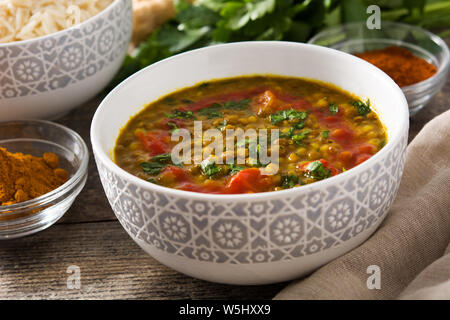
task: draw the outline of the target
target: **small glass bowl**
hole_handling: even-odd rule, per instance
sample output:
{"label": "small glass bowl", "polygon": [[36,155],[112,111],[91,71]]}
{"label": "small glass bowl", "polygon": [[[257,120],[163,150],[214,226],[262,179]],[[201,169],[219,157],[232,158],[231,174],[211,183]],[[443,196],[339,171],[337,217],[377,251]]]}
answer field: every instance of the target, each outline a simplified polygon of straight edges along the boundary
{"label": "small glass bowl", "polygon": [[445,83],[450,63],[450,55],[449,50],[445,42],[438,36],[422,28],[402,23],[388,22],[381,22],[381,29],[368,29],[365,23],[356,22],[329,28],[319,33],[308,41],[307,43],[325,46],[343,51],[352,54],[372,50],[382,49],[389,46],[396,46],[403,47],[411,51],[415,55],[424,59],[438,68],[437,73],[431,77],[418,83],[401,88],[406,97],[409,106],[410,116],[414,115],[428,103],[433,96],[441,90]]}
{"label": "small glass bowl", "polygon": [[52,152],[58,155],[60,161],[59,166],[69,172],[69,180],[55,190],[34,199],[12,205],[0,206],[0,239],[10,239],[29,235],[45,229],[55,223],[69,208],[86,183],[89,154],[86,144],[76,132],[63,126],[51,122],[38,120],[23,120],[17,121],[0,122],[0,146],[13,153],[20,152],[37,156],[41,156],[46,152]]}

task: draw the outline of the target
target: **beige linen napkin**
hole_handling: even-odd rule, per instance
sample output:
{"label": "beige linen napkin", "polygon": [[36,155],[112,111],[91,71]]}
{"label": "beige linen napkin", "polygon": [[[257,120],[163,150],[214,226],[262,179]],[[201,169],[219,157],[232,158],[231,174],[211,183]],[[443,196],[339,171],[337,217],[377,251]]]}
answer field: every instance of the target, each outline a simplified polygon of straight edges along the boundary
{"label": "beige linen napkin", "polygon": [[[435,298],[450,299],[450,126],[450,111],[447,111],[427,124],[407,148],[407,156],[404,173],[398,195],[386,219],[372,237],[359,247],[324,266],[309,276],[291,284],[279,293],[274,299],[392,299],[396,298],[413,299],[431,299]],[[380,269],[380,289],[368,289],[367,280],[372,275],[367,273],[367,267],[376,264]]]}

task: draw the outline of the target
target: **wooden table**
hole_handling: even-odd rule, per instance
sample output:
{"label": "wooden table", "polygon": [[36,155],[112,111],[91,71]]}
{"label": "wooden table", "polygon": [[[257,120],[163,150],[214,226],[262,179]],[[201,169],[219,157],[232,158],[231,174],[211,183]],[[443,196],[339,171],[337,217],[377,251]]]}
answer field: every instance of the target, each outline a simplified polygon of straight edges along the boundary
{"label": "wooden table", "polygon": [[[91,152],[89,167],[89,177],[85,187],[71,208],[57,224],[42,232],[24,238],[0,242],[0,299],[176,299],[183,298],[192,299],[216,298],[231,299],[270,299],[286,285],[284,283],[264,286],[236,286],[216,284],[188,277],[160,264],[138,247],[119,224],[105,197]],[[450,108],[450,76],[443,90],[432,101],[428,106],[411,119],[410,141],[430,119]],[[80,133],[90,147],[89,131],[92,117],[102,98],[99,97],[77,109],[58,121]],[[81,289],[67,289],[68,266],[79,266],[81,274]],[[450,37],[446,39],[450,45]]]}

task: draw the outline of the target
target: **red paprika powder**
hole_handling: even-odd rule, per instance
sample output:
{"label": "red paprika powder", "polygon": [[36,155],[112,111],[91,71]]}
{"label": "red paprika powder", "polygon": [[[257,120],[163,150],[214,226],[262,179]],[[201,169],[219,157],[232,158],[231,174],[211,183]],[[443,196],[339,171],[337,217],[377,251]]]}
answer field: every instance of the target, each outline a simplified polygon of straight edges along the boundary
{"label": "red paprika powder", "polygon": [[356,56],[365,60],[371,63],[386,73],[401,87],[411,85],[420,82],[429,78],[437,72],[437,68],[423,59],[414,55],[412,52],[404,48],[396,46],[391,46],[383,49],[363,52],[355,54]]}

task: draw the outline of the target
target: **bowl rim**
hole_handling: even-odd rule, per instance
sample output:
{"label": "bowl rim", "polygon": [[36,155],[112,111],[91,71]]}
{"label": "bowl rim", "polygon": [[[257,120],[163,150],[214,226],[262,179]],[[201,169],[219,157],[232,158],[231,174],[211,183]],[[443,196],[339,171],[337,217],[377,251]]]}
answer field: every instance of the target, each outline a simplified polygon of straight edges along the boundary
{"label": "bowl rim", "polygon": [[[446,43],[441,37],[419,26],[403,23],[391,21],[381,21],[382,25],[386,25],[399,28],[407,28],[421,32],[425,34],[443,50],[443,63],[437,66],[437,72],[432,76],[419,82],[399,88],[407,92],[421,91],[425,87],[433,86],[438,78],[443,76],[447,72],[450,67],[450,50]],[[351,22],[343,24],[330,27],[323,30],[312,37],[308,40],[307,44],[314,44],[315,41],[322,36],[332,31],[338,31],[346,27],[355,27],[365,25],[365,22]],[[365,40],[367,39],[361,36],[361,40]],[[420,49],[424,49],[421,45]]]}
{"label": "bowl rim", "polygon": [[[75,139],[81,146],[83,155],[80,159],[80,164],[72,177],[59,187],[38,197],[25,201],[8,205],[0,206],[0,214],[4,217],[11,215],[18,214],[20,210],[24,210],[32,208],[38,208],[44,204],[52,201],[62,195],[70,191],[74,185],[83,178],[87,172],[89,159],[89,151],[87,145],[78,133],[71,129],[63,125],[53,122],[44,120],[25,119],[21,120],[0,121],[0,126],[11,123],[11,124],[16,123],[35,123],[48,126],[52,126],[65,131],[75,138]],[[26,216],[11,220],[15,222],[21,220],[25,220],[30,217]],[[40,214],[40,212],[31,216],[32,217]],[[0,223],[7,222],[8,224],[8,220],[4,221],[0,221]]]}
{"label": "bowl rim", "polygon": [[108,168],[108,170],[125,180],[130,181],[139,187],[143,189],[165,194],[170,196],[200,200],[214,200],[218,202],[226,202],[236,200],[240,200],[276,198],[290,196],[295,196],[299,193],[317,189],[334,181],[342,180],[372,166],[377,160],[389,152],[397,143],[402,137],[400,129],[398,134],[390,139],[383,148],[370,158],[357,166],[335,176],[303,186],[284,190],[245,194],[214,194],[186,191],[162,186],[148,182],[129,173],[117,165],[102,149],[100,141],[99,126],[99,119],[100,115],[117,93],[124,87],[142,75],[143,73],[150,72],[154,69],[170,63],[174,60],[206,51],[212,51],[230,47],[239,47],[258,46],[266,46],[295,47],[300,49],[305,47],[321,51],[328,51],[338,55],[353,59],[358,63],[364,65],[371,70],[385,79],[393,88],[398,94],[400,98],[403,102],[400,111],[400,118],[402,121],[399,128],[408,128],[409,124],[409,114],[407,101],[400,87],[385,73],[371,64],[350,54],[335,49],[311,44],[282,41],[244,41],[210,46],[197,49],[175,55],[157,62],[135,73],[123,81],[117,86],[102,100],[93,117],[91,124],[90,136],[94,155],[98,163]]}
{"label": "bowl rim", "polygon": [[[73,30],[78,29],[89,23],[95,19],[99,18],[101,16],[105,15],[118,5],[122,0],[113,0],[111,4],[110,4],[104,9],[93,16],[82,22],[65,29],[52,33],[34,38],[17,41],[10,42],[0,43],[0,49],[5,47],[17,45],[26,45],[35,42],[63,34],[63,33],[72,31]],[[124,1],[130,1],[126,0]]]}

